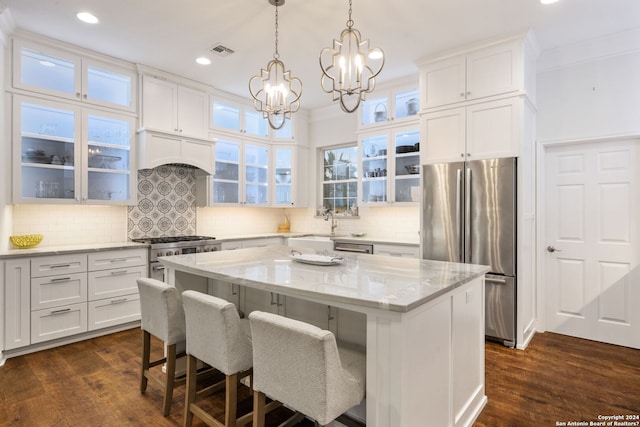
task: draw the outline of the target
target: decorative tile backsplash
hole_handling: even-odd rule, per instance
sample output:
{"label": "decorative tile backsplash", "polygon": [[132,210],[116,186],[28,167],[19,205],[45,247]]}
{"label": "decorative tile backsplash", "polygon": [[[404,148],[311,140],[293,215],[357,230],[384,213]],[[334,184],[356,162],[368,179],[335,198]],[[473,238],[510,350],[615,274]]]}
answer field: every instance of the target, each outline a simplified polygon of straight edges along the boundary
{"label": "decorative tile backsplash", "polygon": [[127,229],[129,238],[158,237],[196,234],[195,175],[195,169],[182,166],[164,165],[153,169],[143,169],[138,171],[138,205],[128,207],[128,218]]}

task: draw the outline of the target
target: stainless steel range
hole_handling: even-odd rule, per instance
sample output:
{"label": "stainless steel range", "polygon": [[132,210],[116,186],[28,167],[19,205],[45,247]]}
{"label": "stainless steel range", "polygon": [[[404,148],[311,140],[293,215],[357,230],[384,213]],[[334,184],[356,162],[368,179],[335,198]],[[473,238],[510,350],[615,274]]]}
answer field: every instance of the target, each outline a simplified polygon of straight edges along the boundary
{"label": "stainless steel range", "polygon": [[221,243],[216,242],[215,237],[199,236],[177,236],[173,237],[166,237],[131,239],[135,242],[149,244],[149,277],[164,281],[164,266],[158,261],[158,257],[175,255],[196,253],[217,251],[221,250]]}

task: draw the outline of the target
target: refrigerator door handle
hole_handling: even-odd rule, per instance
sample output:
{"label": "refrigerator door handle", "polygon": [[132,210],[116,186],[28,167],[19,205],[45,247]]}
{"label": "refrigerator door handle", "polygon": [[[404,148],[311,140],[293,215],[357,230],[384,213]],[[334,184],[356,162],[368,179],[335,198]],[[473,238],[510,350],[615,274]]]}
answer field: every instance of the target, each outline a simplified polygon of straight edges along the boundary
{"label": "refrigerator door handle", "polygon": [[471,212],[472,192],[471,187],[472,177],[472,173],[471,168],[467,168],[466,173],[466,183],[465,194],[466,198],[465,203],[465,225],[464,223],[466,240],[464,246],[465,260],[466,264],[471,262],[471,240],[472,236],[471,231]]}
{"label": "refrigerator door handle", "polygon": [[462,188],[462,170],[457,168],[457,172],[456,205],[456,230],[457,234],[456,238],[458,243],[458,262],[464,262],[463,258],[464,238],[464,234],[462,231],[462,199],[463,195]]}

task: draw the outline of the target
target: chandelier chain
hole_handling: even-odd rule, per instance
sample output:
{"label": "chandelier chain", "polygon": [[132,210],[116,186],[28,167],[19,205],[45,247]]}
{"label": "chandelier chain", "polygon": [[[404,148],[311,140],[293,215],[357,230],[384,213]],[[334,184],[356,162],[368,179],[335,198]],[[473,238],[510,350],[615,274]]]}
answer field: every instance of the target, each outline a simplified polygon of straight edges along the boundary
{"label": "chandelier chain", "polygon": [[348,21],[346,22],[347,28],[351,29],[353,26],[354,22],[352,19],[352,0],[349,0]]}
{"label": "chandelier chain", "polygon": [[276,2],[275,7],[275,51],[273,56],[275,59],[279,59],[278,44],[278,2]]}

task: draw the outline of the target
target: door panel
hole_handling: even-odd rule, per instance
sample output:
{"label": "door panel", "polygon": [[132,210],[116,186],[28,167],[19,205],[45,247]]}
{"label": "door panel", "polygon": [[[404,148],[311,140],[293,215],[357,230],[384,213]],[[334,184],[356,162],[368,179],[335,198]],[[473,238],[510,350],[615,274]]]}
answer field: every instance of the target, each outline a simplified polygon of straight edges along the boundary
{"label": "door panel", "polygon": [[640,157],[639,141],[622,140],[568,145],[549,148],[545,154],[545,233],[547,249],[544,256],[546,292],[546,311],[547,329],[551,331],[614,344],[640,348],[640,311],[632,309],[640,303],[640,234],[639,222],[640,208],[638,201],[640,175],[639,171]]}

